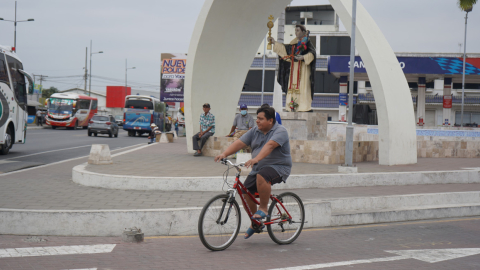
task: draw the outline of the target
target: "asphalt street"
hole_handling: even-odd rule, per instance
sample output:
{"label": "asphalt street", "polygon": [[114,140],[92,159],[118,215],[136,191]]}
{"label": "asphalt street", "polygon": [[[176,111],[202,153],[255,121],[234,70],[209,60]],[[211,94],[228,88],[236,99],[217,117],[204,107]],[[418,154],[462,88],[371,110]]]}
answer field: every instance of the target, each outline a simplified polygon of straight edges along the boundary
{"label": "asphalt street", "polygon": [[27,136],[25,144],[14,144],[9,154],[0,156],[0,172],[4,173],[30,167],[42,165],[78,157],[88,156],[92,144],[108,144],[111,150],[147,143],[147,136],[137,137],[128,137],[127,132],[122,129],[119,130],[119,136],[110,138],[106,135],[100,133],[97,137],[93,136],[89,137],[86,129],[68,130],[64,128],[59,128],[54,130],[50,128],[42,129],[27,129]]}
{"label": "asphalt street", "polygon": [[[0,235],[0,269],[147,269],[280,269],[284,270],[319,269],[436,269],[480,269],[480,217],[468,217],[459,219],[448,219],[395,223],[310,229],[305,229],[295,242],[289,245],[276,245],[269,237],[267,233],[257,234],[245,241],[240,234],[234,244],[225,251],[212,252],[203,247],[198,236],[156,237],[146,237],[143,243],[125,243],[118,237],[65,237]],[[411,254],[405,256],[398,254]]]}

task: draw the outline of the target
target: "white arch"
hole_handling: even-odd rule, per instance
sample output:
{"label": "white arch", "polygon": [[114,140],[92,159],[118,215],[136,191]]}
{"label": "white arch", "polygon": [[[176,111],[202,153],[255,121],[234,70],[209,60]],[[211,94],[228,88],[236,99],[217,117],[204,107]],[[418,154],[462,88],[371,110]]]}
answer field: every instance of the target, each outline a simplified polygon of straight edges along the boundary
{"label": "white arch", "polygon": [[[360,2],[357,1],[356,26],[356,47],[365,65],[375,98],[379,125],[379,164],[386,165],[415,164],[417,161],[416,129],[414,115],[413,104],[408,83],[395,55],[388,42],[373,19]],[[352,0],[329,0],[349,33],[351,34],[352,10]]]}
{"label": "white arch", "polygon": [[[211,104],[212,110],[216,117],[216,134],[225,136],[230,128],[245,79],[255,53],[267,31],[266,25],[269,14],[277,18],[291,0],[206,0],[194,28],[188,53],[185,88],[185,112],[188,148],[189,152],[193,152],[191,138],[199,129],[198,119],[202,110],[202,104],[207,102]],[[415,123],[412,100],[405,77],[391,48],[376,24],[362,5],[357,3],[357,32],[356,46],[365,63],[375,96],[379,123],[379,162],[383,165],[412,164],[417,162]],[[351,0],[329,0],[349,32],[351,23]]]}
{"label": "white arch", "polygon": [[273,15],[276,19],[292,0],[206,0],[198,18],[192,36],[188,54],[185,87],[185,114],[188,148],[189,152],[193,152],[191,138],[199,129],[198,121],[202,110],[202,105],[207,102],[211,104],[211,111],[216,117],[216,134],[226,136],[231,128],[237,105],[246,77],[254,56],[261,42],[268,31],[267,24],[269,15]]}

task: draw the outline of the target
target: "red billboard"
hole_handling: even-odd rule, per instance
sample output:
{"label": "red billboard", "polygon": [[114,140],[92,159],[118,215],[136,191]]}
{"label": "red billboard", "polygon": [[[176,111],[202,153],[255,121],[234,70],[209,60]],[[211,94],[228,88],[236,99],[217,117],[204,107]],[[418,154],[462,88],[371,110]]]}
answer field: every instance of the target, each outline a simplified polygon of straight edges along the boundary
{"label": "red billboard", "polygon": [[107,94],[106,101],[106,107],[109,108],[123,108],[125,104],[125,98],[127,95],[131,95],[131,87],[117,86],[107,86],[106,89]]}

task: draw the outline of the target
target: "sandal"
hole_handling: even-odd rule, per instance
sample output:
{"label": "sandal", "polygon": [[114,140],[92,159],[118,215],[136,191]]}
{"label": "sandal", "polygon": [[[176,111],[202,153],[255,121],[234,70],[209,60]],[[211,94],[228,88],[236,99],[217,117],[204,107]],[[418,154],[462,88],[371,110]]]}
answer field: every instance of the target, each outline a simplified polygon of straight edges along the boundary
{"label": "sandal", "polygon": [[[250,226],[246,232],[247,236],[244,236],[244,239],[249,239],[255,232],[256,231],[252,228]],[[266,225],[263,225],[260,230],[263,230],[265,226]]]}
{"label": "sandal", "polygon": [[253,230],[250,226],[246,232],[247,236],[244,237],[244,239],[248,239],[255,233],[254,228]]}
{"label": "sandal", "polygon": [[254,218],[252,215],[251,219],[255,219],[255,220],[259,221],[267,217],[269,217],[269,215],[266,215],[263,211],[259,210],[255,213],[254,214],[254,215],[258,215],[261,217],[259,218]]}

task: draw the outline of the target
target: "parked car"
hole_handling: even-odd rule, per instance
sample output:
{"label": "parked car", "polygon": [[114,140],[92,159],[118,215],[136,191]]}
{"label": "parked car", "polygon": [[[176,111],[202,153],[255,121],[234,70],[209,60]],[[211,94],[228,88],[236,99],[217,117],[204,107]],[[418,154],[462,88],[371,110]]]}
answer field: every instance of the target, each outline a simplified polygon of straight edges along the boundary
{"label": "parked car", "polygon": [[116,115],[115,118],[115,122],[116,122],[118,126],[123,126],[123,115]]}
{"label": "parked car", "polygon": [[91,136],[93,133],[95,137],[99,134],[108,134],[110,138],[111,137],[113,136],[118,137],[119,128],[117,124],[116,123],[115,119],[112,115],[104,116],[98,115],[94,115],[90,121],[89,120],[88,131],[88,136]]}

